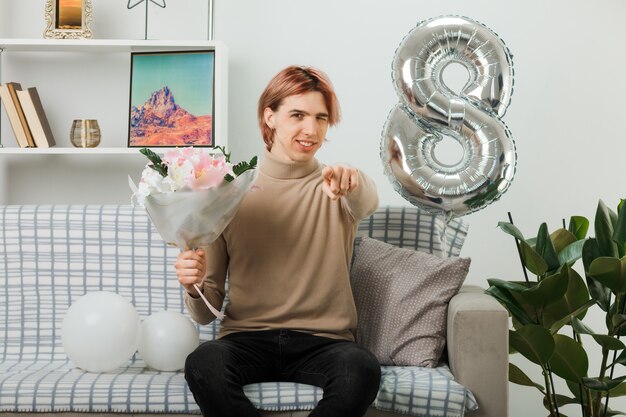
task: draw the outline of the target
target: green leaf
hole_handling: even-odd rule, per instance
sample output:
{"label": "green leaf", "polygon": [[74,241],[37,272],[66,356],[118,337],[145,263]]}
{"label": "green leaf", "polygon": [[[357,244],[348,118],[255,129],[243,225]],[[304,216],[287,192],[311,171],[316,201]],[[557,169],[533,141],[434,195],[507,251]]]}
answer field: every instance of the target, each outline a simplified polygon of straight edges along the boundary
{"label": "green leaf", "polygon": [[525,239],[522,233],[521,232],[514,224],[506,222],[498,222],[498,226],[501,230],[510,235],[516,238],[517,240],[524,241]]}
{"label": "green leaf", "polygon": [[610,335],[598,334],[579,320],[573,318],[571,323],[573,328],[577,333],[590,335],[601,346],[605,349],[610,350],[620,350],[626,348],[626,346],[618,339]]}
{"label": "green leaf", "polygon": [[565,294],[568,288],[569,278],[567,274],[558,273],[542,279],[538,284],[524,290],[521,295],[527,303],[536,307],[544,307],[560,301]]}
{"label": "green leaf", "polygon": [[564,379],[574,382],[579,382],[582,377],[586,376],[588,369],[589,363],[587,355],[583,347],[578,342],[567,336],[559,334],[553,335],[555,343],[555,348],[554,353],[550,361],[551,368],[554,373]]}
{"label": "green leaf", "polygon": [[579,334],[584,334],[591,335],[596,333],[589,327],[577,318],[573,318],[571,321],[572,328]]}
{"label": "green leaf", "polygon": [[607,335],[596,334],[592,336],[597,343],[607,350],[621,350],[626,348],[623,342],[613,336]]}
{"label": "green leaf", "polygon": [[560,266],[559,263],[555,248],[548,232],[547,224],[544,221],[540,226],[537,236],[535,251],[543,258],[547,265],[547,271],[554,271]]}
{"label": "green leaf", "polygon": [[606,392],[618,386],[622,381],[626,380],[626,376],[622,376],[614,379],[604,378],[601,381],[599,378],[595,378],[583,377],[582,379],[583,385],[592,390],[597,391]]}
{"label": "green leaf", "polygon": [[234,177],[227,173],[224,178],[226,182],[230,182],[234,180],[234,178],[237,177],[247,171],[256,168],[257,162],[257,158],[255,155],[249,162],[243,161],[235,165],[232,169],[235,176]]}
{"label": "green leaf", "polygon": [[601,256],[600,250],[596,239],[587,239],[583,247],[583,260],[586,276],[586,280],[589,290],[591,296],[597,303],[603,311],[608,312],[610,308],[611,291],[601,283],[593,279],[589,275],[589,269],[592,262]]}
{"label": "green leaf", "polygon": [[541,255],[534,250],[528,243],[524,241],[520,241],[520,247],[522,255],[523,262],[526,267],[529,271],[537,276],[544,276],[548,269],[548,265]]}
{"label": "green leaf", "polygon": [[[543,323],[544,327],[549,327],[556,322],[574,312],[581,306],[585,304],[590,298],[585,282],[581,276],[574,270],[565,264],[560,273],[566,276],[568,281],[568,285],[567,290],[562,299],[551,305],[546,308],[543,313]],[[576,317],[582,320],[586,313],[586,309]]]}
{"label": "green leaf", "polygon": [[613,314],[611,318],[611,322],[614,333],[615,332],[619,329],[626,325],[626,315],[624,314]]}
{"label": "green leaf", "polygon": [[610,257],[601,257],[594,260],[591,264],[589,270],[589,274],[592,278],[611,290],[615,294],[626,292],[626,257],[621,259]]}
{"label": "green leaf", "polygon": [[589,308],[595,305],[597,303],[593,300],[589,300],[574,312],[561,319],[550,326],[550,333],[555,334],[561,329],[564,325],[571,324],[571,321]]}
{"label": "green leaf", "polygon": [[558,254],[559,261],[561,265],[567,264],[572,266],[576,261],[582,257],[583,248],[586,241],[584,240],[578,240],[568,245],[564,248]]}
{"label": "green leaf", "polygon": [[617,246],[613,240],[614,227],[617,222],[617,215],[611,210],[600,200],[598,204],[594,226],[595,228],[596,239],[602,256],[611,257],[618,257]]}
{"label": "green leaf", "polygon": [[618,364],[626,366],[626,350],[623,350],[616,359],[613,364],[609,365],[609,367],[615,364]]}
{"label": "green leaf", "polygon": [[581,321],[575,318],[572,321],[572,327],[576,333],[581,334],[586,334],[590,336],[601,346],[605,349],[610,350],[617,350],[624,349],[626,346],[620,340],[615,338],[615,337],[604,334],[600,334],[595,332]]}
{"label": "green leaf", "polygon": [[603,417],[612,417],[620,415],[625,416],[624,412],[612,410],[611,408],[608,408],[606,412],[604,411],[605,409],[604,403],[600,403],[600,413],[599,415]]}
{"label": "green leaf", "polygon": [[531,380],[520,368],[513,364],[509,362],[509,381],[516,384],[520,385],[536,387],[540,391],[544,394],[544,387],[541,385]]}
{"label": "green leaf", "polygon": [[[572,398],[559,394],[553,394],[553,396],[556,400],[557,405],[560,407],[564,406],[568,404],[580,404],[576,398]],[[550,411],[549,399],[547,395],[543,395],[543,404],[546,409]],[[565,415],[559,409],[559,417],[565,417]]]}
{"label": "green leaf", "polygon": [[516,350],[529,360],[540,365],[544,365],[549,361],[553,354],[555,349],[555,343],[551,333],[541,326],[533,324],[529,324],[515,331],[509,330],[509,341],[512,346]]}
{"label": "green leaf", "polygon": [[168,168],[162,161],[161,157],[150,149],[148,148],[142,148],[139,152],[147,157],[152,163],[148,166],[158,172],[162,177],[166,177],[168,172]]}
{"label": "green leaf", "polygon": [[576,236],[566,229],[560,228],[555,231],[550,235],[550,239],[552,242],[555,250],[557,254],[561,252],[565,248],[569,245],[577,241]]}
{"label": "green leaf", "polygon": [[626,251],[626,205],[624,205],[622,200],[618,209],[618,215],[612,238],[618,247],[618,256],[623,257]]}
{"label": "green leaf", "polygon": [[226,150],[225,146],[214,146],[213,149],[217,149],[224,155],[226,163],[230,163],[230,161],[231,153],[226,152]]}
{"label": "green leaf", "polygon": [[574,396],[576,400],[579,405],[581,403],[586,404],[585,397],[581,397],[582,384],[576,383],[574,383],[570,381],[565,380],[566,384],[568,387],[570,391]]}
{"label": "green leaf", "polygon": [[501,303],[516,320],[525,325],[530,324],[534,322],[517,300],[516,300],[508,290],[496,287],[497,286],[492,286],[485,291],[485,292],[493,297]]}
{"label": "green leaf", "polygon": [[587,218],[580,216],[571,216],[568,229],[576,238],[576,240],[581,240],[585,238],[588,231],[590,222]]}

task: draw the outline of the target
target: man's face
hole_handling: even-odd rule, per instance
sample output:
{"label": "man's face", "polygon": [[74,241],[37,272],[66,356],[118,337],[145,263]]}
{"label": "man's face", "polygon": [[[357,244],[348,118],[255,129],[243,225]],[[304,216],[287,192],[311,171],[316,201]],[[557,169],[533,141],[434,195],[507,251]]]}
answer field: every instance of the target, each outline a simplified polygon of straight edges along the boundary
{"label": "man's face", "polygon": [[274,141],[270,152],[287,162],[295,161],[304,162],[312,159],[324,140],[328,129],[328,113],[323,94],[319,92],[308,92],[303,94],[286,97],[276,111],[266,108],[264,115],[265,121],[270,128],[274,129]]}

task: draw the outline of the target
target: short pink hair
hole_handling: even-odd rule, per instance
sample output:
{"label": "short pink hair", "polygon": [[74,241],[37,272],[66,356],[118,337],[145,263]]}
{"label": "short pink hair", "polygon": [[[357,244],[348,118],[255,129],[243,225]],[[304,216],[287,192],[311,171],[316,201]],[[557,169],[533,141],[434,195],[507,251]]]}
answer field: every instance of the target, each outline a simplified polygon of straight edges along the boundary
{"label": "short pink hair", "polygon": [[329,116],[328,121],[330,126],[337,124],[340,119],[340,107],[333,86],[328,77],[325,73],[317,69],[311,67],[295,66],[289,66],[281,71],[271,79],[258,101],[258,120],[260,129],[265,143],[268,150],[271,150],[274,132],[265,122],[264,117],[265,109],[269,107],[272,111],[276,111],[282,103],[283,99],[289,96],[303,94],[309,92],[320,92],[324,97]]}

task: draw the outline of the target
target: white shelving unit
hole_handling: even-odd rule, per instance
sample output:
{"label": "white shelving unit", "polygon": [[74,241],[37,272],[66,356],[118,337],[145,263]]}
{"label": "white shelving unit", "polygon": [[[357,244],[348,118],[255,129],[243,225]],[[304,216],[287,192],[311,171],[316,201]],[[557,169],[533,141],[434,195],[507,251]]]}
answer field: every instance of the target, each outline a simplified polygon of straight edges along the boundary
{"label": "white shelving unit", "polygon": [[[186,41],[148,40],[86,39],[82,40],[64,39],[0,39],[0,82],[13,81],[4,79],[5,66],[9,66],[11,58],[23,54],[39,54],[41,60],[46,60],[46,54],[128,54],[128,58],[125,62],[126,70],[130,78],[130,54],[134,52],[145,52],[211,50],[215,51],[214,120],[214,136],[217,145],[227,145],[227,113],[228,59],[226,47],[220,41],[190,40]],[[0,127],[0,154],[115,154],[137,153],[138,149],[118,145],[114,146],[107,145],[106,135],[103,131],[103,139],[99,147],[91,149],[78,149],[65,145],[59,146],[58,139],[56,147],[46,149],[18,148],[13,137],[5,141],[6,132],[13,132],[9,129],[1,127],[9,124],[3,113]],[[126,143],[126,139],[116,138],[116,143]],[[118,121],[119,123],[128,125],[128,119]],[[44,101],[44,109],[49,106]],[[73,118],[68,115],[68,123]],[[128,106],[128,102],[121,104]],[[51,65],[59,63],[54,61]]]}
{"label": "white shelving unit", "polygon": [[[57,145],[51,148],[19,148],[4,109],[0,107],[0,204],[53,204],[122,203],[129,202],[128,175],[137,180],[147,160],[137,149],[127,147],[128,137],[131,52],[153,52],[215,50],[214,72],[214,137],[218,145],[227,145],[227,112],[228,60],[227,49],[220,41],[204,40],[139,40],[93,39],[76,40],[62,39],[0,39],[0,82],[16,81],[22,84],[22,88],[36,86],[42,98],[43,105],[51,125]],[[103,134],[99,147],[85,149],[73,147],[68,139],[72,119],[98,119]],[[157,152],[161,153],[172,148],[153,148]]]}

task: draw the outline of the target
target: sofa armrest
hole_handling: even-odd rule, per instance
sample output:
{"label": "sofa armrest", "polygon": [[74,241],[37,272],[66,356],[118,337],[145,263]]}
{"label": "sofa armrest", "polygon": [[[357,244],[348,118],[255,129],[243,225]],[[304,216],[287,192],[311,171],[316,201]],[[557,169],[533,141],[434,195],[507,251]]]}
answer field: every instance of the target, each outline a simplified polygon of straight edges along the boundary
{"label": "sofa armrest", "polygon": [[494,298],[484,293],[483,287],[464,285],[459,293],[452,298],[449,304],[447,322],[447,347],[449,364],[455,379],[473,392],[480,408],[471,416],[475,417],[504,417],[508,415],[508,335],[509,321],[507,311]]}

